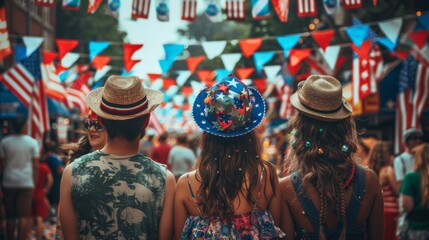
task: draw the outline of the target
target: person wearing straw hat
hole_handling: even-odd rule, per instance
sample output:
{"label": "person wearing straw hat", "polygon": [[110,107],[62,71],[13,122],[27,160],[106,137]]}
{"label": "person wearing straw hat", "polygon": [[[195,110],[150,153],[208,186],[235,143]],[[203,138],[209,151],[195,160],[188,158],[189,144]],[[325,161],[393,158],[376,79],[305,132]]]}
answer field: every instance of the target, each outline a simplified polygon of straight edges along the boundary
{"label": "person wearing straw hat", "polygon": [[371,169],[365,169],[356,163],[354,157],[357,147],[357,137],[355,124],[350,106],[342,95],[342,87],[339,81],[333,77],[322,75],[313,75],[298,84],[298,89],[291,97],[291,104],[297,109],[297,113],[291,118],[289,128],[292,132],[291,149],[286,158],[285,166],[288,166],[288,176],[280,180],[280,187],[282,195],[282,211],[281,228],[286,234],[286,239],[383,239],[383,201],[381,189],[377,175]]}
{"label": "person wearing straw hat", "polygon": [[194,120],[203,132],[201,142],[202,150],[196,170],[183,175],[178,181],[174,210],[175,220],[174,227],[176,239],[265,239],[278,238],[284,235],[277,226],[280,218],[280,193],[278,187],[278,180],[274,166],[259,157],[262,151],[261,140],[255,128],[263,121],[265,114],[265,103],[260,93],[255,89],[248,87],[234,76],[229,75],[216,84],[201,91],[194,102],[192,111]]}
{"label": "person wearing straw hat", "polygon": [[112,76],[107,79],[105,86],[91,91],[86,98],[86,102],[91,110],[98,116],[98,120],[107,133],[107,141],[103,148],[83,156],[68,165],[64,171],[61,184],[60,207],[60,218],[65,239],[168,239],[172,238],[173,218],[173,203],[175,191],[175,180],[172,174],[166,167],[139,153],[139,140],[144,136],[151,112],[162,102],[164,96],[160,92],[144,88],[140,81],[137,77]]}

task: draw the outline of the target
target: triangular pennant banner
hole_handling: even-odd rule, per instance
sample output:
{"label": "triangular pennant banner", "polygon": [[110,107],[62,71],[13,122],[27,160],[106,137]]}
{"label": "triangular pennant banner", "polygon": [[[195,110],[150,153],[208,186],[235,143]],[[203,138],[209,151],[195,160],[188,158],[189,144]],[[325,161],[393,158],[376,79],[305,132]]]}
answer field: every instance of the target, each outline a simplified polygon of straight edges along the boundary
{"label": "triangular pennant banner", "polygon": [[191,73],[192,72],[184,70],[186,71],[178,71],[178,76],[176,78],[177,84],[178,86],[182,86],[186,83],[187,79],[191,76]]}
{"label": "triangular pennant banner", "polygon": [[351,44],[351,46],[352,48],[355,53],[359,55],[359,57],[364,58],[369,58],[369,54],[372,47],[372,42],[371,40],[367,40],[363,42],[360,47],[355,46],[357,45]]}
{"label": "triangular pennant banner", "polygon": [[185,97],[186,97],[190,96],[193,90],[191,86],[183,86],[181,89],[182,92]]}
{"label": "triangular pennant banner", "polygon": [[319,50],[321,54],[324,58],[328,64],[331,69],[335,69],[335,67],[338,57],[340,50],[340,46],[329,46],[324,50],[320,48]]}
{"label": "triangular pennant banner", "polygon": [[149,73],[147,74],[151,83],[152,83],[156,80],[161,78],[162,76],[162,74],[154,73]]}
{"label": "triangular pennant banner", "polygon": [[111,66],[107,65],[105,66],[104,66],[99,70],[96,71],[94,77],[94,81],[96,82],[98,81],[109,72],[112,68]]}
{"label": "triangular pennant banner", "polygon": [[232,72],[234,70],[235,66],[237,63],[241,58],[242,54],[238,53],[231,53],[229,54],[222,54],[221,57],[222,61],[224,65],[225,69]]}
{"label": "triangular pennant banner", "polygon": [[61,59],[69,52],[77,46],[79,42],[76,40],[69,40],[63,39],[59,39],[56,41],[59,52],[59,58]]}
{"label": "triangular pennant banner", "polygon": [[251,0],[252,10],[252,15],[253,19],[259,19],[268,18],[270,15],[269,0]]}
{"label": "triangular pennant banner", "polygon": [[313,38],[321,48],[325,51],[327,47],[330,43],[335,33],[335,31],[334,29],[330,29],[330,30],[321,31],[317,31],[311,32],[311,34]]}
{"label": "triangular pennant banner", "polygon": [[279,73],[281,69],[281,65],[273,65],[271,66],[267,66],[263,67],[264,72],[265,72],[267,79],[269,83],[275,83],[276,79],[276,77]]}
{"label": "triangular pennant banner", "polygon": [[58,58],[58,54],[54,52],[45,50],[44,52],[43,50],[43,60],[42,58],[43,64],[48,64],[52,62],[56,59]]}
{"label": "triangular pennant banner", "polygon": [[213,84],[214,83],[215,73],[214,71],[210,70],[201,70],[197,72],[197,76],[199,77],[200,81],[204,83],[209,86]]}
{"label": "triangular pennant banner", "polygon": [[254,52],[259,49],[262,43],[263,39],[261,38],[254,38],[250,39],[240,40],[239,43],[241,49],[244,56],[247,58],[253,55]]}
{"label": "triangular pennant banner", "polygon": [[39,37],[24,36],[22,39],[23,39],[24,44],[26,48],[26,55],[27,57],[31,55],[34,51],[38,49],[44,40],[43,38]]}
{"label": "triangular pennant banner", "polygon": [[290,51],[289,60],[291,66],[295,66],[301,63],[301,61],[308,57],[311,53],[311,49],[293,49]]}
{"label": "triangular pennant banner", "polygon": [[301,37],[301,35],[297,34],[293,34],[295,35],[290,35],[279,37],[277,37],[277,41],[284,51],[284,56],[287,57],[289,56],[289,51],[297,44]]}
{"label": "triangular pennant banner", "polygon": [[95,56],[92,60],[92,64],[96,70],[100,70],[110,62],[111,58],[110,56]]}
{"label": "triangular pennant banner", "polygon": [[14,48],[14,53],[16,62],[20,62],[25,59],[27,58],[26,51],[27,53],[26,47],[21,45],[15,45]]}
{"label": "triangular pennant banner", "polygon": [[266,91],[267,85],[267,80],[265,79],[255,79],[253,80],[253,84],[254,84],[256,89],[261,93],[264,93]]}
{"label": "triangular pennant banner", "polygon": [[[170,96],[170,97],[176,93],[178,89],[177,85],[176,87],[176,83],[175,79],[169,78],[164,78],[163,81],[163,88],[165,89],[169,89],[165,92],[165,96]],[[172,87],[171,89],[169,88]]]}
{"label": "triangular pennant banner", "polygon": [[410,51],[396,51],[392,53],[394,54],[394,55],[403,60],[407,59],[410,54]]}
{"label": "triangular pennant banner", "polygon": [[88,10],[87,12],[91,14],[93,14],[98,8],[102,1],[103,0],[89,0],[88,6]]}
{"label": "triangular pennant banner", "polygon": [[254,59],[255,67],[258,73],[260,73],[262,69],[262,67],[272,59],[274,55],[274,52],[272,51],[268,51],[270,52],[258,52],[254,54]]}
{"label": "triangular pennant banner", "polygon": [[345,29],[352,42],[359,48],[366,37],[367,33],[369,29],[369,26],[365,24],[361,24],[363,25],[359,25],[348,27]]}
{"label": "triangular pennant banner", "polygon": [[212,59],[220,55],[224,50],[226,46],[227,42],[228,41],[211,41],[207,42],[202,42],[201,44],[205,53],[206,53],[208,59]]}
{"label": "triangular pennant banner", "polygon": [[383,21],[378,24],[380,28],[386,36],[392,43],[396,44],[398,36],[400,32],[402,25],[402,18],[397,18],[395,19],[390,20],[386,21]]}
{"label": "triangular pennant banner", "polygon": [[79,54],[78,53],[74,53],[68,52],[61,60],[61,65],[66,68],[70,68],[79,58]]}
{"label": "triangular pennant banner", "polygon": [[[191,86],[193,90],[194,93],[197,94],[203,89],[207,86],[203,83],[195,81],[191,81]],[[193,102],[195,101],[191,101],[189,102]]]}
{"label": "triangular pennant banner", "polygon": [[290,0],[271,0],[271,2],[276,13],[278,17],[281,22],[286,22],[288,21],[288,17]]}
{"label": "triangular pennant banner", "polygon": [[292,66],[291,64],[287,64],[286,68],[287,68],[291,76],[292,75],[296,75],[296,73],[300,70],[302,66],[301,64],[297,64],[296,66]]}
{"label": "triangular pennant banner", "polygon": [[124,67],[126,72],[132,71],[131,70],[136,63],[140,62],[140,60],[133,59],[132,57],[135,52],[143,47],[143,44],[135,44],[125,43],[123,44],[124,54]]}
{"label": "triangular pennant banner", "polygon": [[225,69],[217,69],[215,70],[216,74],[216,81],[218,81],[227,76],[230,74],[230,71],[229,71]]}
{"label": "triangular pennant banner", "polygon": [[[62,8],[68,10],[78,11],[80,6],[81,0],[63,0],[62,3]],[[62,58],[60,55],[60,59]]]}
{"label": "triangular pennant banner", "polygon": [[183,44],[164,44],[163,46],[165,51],[166,59],[171,60],[173,60],[182,53],[185,47]]}
{"label": "triangular pennant banner", "polygon": [[173,98],[174,105],[175,104],[181,106],[182,106],[185,99],[185,96],[181,95],[175,95]]}
{"label": "triangular pennant banner", "polygon": [[423,14],[417,18],[420,24],[427,30],[429,30],[429,13],[425,13]]}
{"label": "triangular pennant banner", "polygon": [[90,41],[89,46],[89,54],[90,60],[91,62],[93,58],[99,54],[109,46],[111,44],[108,42],[100,42]]}
{"label": "triangular pennant banner", "polygon": [[187,65],[190,72],[193,73],[195,72],[195,70],[201,62],[205,60],[205,56],[197,56],[195,57],[188,57],[186,60]]}
{"label": "triangular pennant banner", "polygon": [[396,44],[391,42],[391,40],[386,37],[381,38],[377,39],[378,42],[384,46],[389,49],[390,52],[393,52],[396,46]]}
{"label": "triangular pennant banner", "polygon": [[248,68],[236,68],[236,70],[235,70],[240,80],[241,79],[245,79],[249,78],[251,74],[255,71],[255,69],[251,67],[246,67]]}
{"label": "triangular pennant banner", "polygon": [[160,61],[159,59],[159,62],[161,69],[163,73],[167,73],[168,71],[171,67],[174,62],[174,60],[165,59],[161,59]]}
{"label": "triangular pennant banner", "polygon": [[418,47],[420,49],[422,49],[424,45],[425,45],[428,38],[429,31],[427,30],[421,30],[419,31],[411,32],[409,35],[410,39],[412,39]]}

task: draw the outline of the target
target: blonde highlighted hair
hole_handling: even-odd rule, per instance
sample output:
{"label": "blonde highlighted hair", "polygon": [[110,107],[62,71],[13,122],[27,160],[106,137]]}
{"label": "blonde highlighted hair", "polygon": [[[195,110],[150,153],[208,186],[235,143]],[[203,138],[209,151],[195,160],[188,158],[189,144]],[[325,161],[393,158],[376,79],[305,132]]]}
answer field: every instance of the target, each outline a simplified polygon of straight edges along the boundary
{"label": "blonde highlighted hair", "polygon": [[415,171],[420,173],[421,177],[421,189],[422,201],[422,205],[425,209],[429,209],[429,145],[428,143],[424,143],[414,148],[413,151],[415,155],[415,162],[414,169]]}

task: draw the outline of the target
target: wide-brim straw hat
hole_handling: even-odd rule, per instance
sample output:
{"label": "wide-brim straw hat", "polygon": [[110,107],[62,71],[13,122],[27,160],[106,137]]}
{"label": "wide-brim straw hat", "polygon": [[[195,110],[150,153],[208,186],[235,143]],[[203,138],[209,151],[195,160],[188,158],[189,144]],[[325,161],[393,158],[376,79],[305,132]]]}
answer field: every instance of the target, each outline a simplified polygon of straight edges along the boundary
{"label": "wide-brim straw hat", "polygon": [[338,121],[349,117],[352,113],[352,109],[348,102],[342,95],[342,86],[340,82],[333,77],[325,75],[312,75],[298,84],[298,89],[291,97],[290,102],[298,111],[307,116],[318,120],[331,122]]}
{"label": "wide-brim straw hat", "polygon": [[148,114],[153,111],[156,107],[160,105],[163,100],[163,94],[157,90],[145,89],[139,78],[135,76],[127,77],[113,75],[108,78],[104,86],[91,91],[86,98],[86,102],[88,106],[95,114],[104,119],[117,120],[124,120],[131,119]]}

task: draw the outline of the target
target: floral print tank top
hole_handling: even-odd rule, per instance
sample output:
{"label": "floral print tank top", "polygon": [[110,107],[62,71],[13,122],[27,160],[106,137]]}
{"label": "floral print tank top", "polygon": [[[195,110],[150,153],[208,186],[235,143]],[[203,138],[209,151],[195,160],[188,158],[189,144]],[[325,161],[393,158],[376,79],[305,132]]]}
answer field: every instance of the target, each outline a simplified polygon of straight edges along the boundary
{"label": "floral print tank top", "polygon": [[163,207],[166,178],[166,166],[155,162],[142,154],[127,156],[120,156],[110,155],[99,151],[95,151],[78,159],[73,162],[71,195],[78,221],[80,239],[157,239],[160,219]]}

